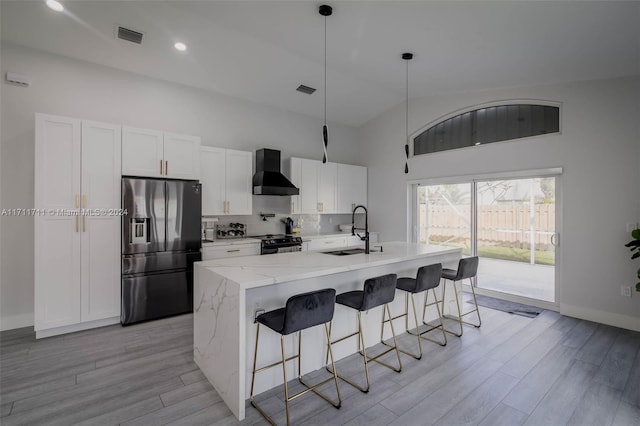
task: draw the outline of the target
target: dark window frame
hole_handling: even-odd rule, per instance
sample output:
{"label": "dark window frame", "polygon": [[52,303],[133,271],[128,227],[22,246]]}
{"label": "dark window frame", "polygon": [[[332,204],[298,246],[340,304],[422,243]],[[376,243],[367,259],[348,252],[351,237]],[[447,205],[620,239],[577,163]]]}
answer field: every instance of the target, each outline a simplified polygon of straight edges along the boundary
{"label": "dark window frame", "polygon": [[561,107],[559,103],[524,100],[513,100],[499,103],[486,104],[465,109],[446,116],[422,128],[411,139],[412,151],[413,156],[422,155],[499,142],[504,142],[561,133]]}

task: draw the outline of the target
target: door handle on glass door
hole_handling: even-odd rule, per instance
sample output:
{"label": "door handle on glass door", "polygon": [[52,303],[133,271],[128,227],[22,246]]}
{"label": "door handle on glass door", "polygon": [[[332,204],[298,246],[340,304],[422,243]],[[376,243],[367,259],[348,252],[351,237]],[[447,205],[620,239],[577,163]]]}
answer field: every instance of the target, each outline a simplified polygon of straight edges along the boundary
{"label": "door handle on glass door", "polygon": [[553,233],[555,234],[552,234],[550,240],[551,240],[551,244],[555,247],[557,247],[559,242],[558,239],[559,235],[557,233]]}

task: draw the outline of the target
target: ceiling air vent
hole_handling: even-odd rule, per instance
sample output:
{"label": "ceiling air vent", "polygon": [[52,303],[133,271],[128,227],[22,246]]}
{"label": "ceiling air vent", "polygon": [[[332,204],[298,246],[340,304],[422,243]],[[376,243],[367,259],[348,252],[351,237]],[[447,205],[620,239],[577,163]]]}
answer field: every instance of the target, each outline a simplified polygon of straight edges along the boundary
{"label": "ceiling air vent", "polygon": [[310,95],[314,93],[316,90],[317,89],[304,85],[300,85],[296,90],[303,93]]}
{"label": "ceiling air vent", "polygon": [[142,43],[143,34],[134,30],[119,26],[118,28],[117,35],[118,38],[124,40],[138,44]]}

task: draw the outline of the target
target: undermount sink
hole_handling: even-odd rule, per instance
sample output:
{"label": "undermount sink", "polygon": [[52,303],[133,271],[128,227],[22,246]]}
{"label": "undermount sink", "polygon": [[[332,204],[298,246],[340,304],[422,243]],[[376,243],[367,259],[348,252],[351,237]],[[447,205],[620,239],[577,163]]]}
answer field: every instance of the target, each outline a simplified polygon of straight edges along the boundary
{"label": "undermount sink", "polygon": [[334,251],[323,252],[321,253],[328,254],[338,256],[344,256],[357,254],[361,254],[365,252],[365,249],[361,248],[355,248],[353,249],[336,250]]}

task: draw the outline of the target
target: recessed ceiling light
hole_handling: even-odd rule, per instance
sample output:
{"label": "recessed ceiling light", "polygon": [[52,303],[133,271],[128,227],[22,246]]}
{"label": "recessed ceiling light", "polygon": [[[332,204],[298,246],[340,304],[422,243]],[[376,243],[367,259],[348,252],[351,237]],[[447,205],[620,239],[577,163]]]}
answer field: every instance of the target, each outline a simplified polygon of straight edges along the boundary
{"label": "recessed ceiling light", "polygon": [[57,12],[61,12],[64,11],[64,6],[59,2],[55,0],[46,0],[46,5],[51,9]]}
{"label": "recessed ceiling light", "polygon": [[187,49],[187,45],[181,42],[176,42],[174,45],[175,49],[179,51],[186,51]]}

